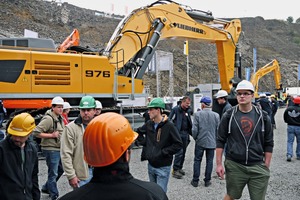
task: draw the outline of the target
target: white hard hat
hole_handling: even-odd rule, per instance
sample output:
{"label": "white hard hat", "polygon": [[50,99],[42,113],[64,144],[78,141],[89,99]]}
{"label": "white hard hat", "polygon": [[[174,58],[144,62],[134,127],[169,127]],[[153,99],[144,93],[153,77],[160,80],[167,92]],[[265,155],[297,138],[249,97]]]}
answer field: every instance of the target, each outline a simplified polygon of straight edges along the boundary
{"label": "white hard hat", "polygon": [[227,97],[228,95],[228,93],[224,90],[219,90],[216,95],[215,95],[217,99],[223,97]]}
{"label": "white hard hat", "polygon": [[261,97],[266,97],[266,94],[264,93],[262,93],[258,96]]}
{"label": "white hard hat", "polygon": [[249,90],[253,92],[254,92],[254,88],[252,83],[246,80],[241,80],[243,81],[239,82],[236,88],[236,91],[241,90]]}
{"label": "white hard hat", "polygon": [[96,109],[102,109],[102,105],[100,101],[96,100],[95,103],[96,101]]}
{"label": "white hard hat", "polygon": [[58,97],[54,97],[52,100],[52,104],[51,102],[52,106],[53,104],[58,105],[64,105],[64,101],[60,96],[56,96]]}
{"label": "white hard hat", "polygon": [[63,109],[69,109],[73,107],[68,103],[68,102],[64,102],[63,107]]}

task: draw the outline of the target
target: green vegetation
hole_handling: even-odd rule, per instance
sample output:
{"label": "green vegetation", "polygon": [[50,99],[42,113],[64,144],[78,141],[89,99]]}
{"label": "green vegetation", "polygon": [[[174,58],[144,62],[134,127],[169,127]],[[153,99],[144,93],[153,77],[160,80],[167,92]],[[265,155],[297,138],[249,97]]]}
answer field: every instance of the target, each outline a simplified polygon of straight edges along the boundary
{"label": "green vegetation", "polygon": [[294,43],[295,43],[299,45],[300,45],[300,36],[295,37],[293,39]]}
{"label": "green vegetation", "polygon": [[287,18],[287,22],[292,23],[293,23],[294,20],[292,16],[290,16]]}

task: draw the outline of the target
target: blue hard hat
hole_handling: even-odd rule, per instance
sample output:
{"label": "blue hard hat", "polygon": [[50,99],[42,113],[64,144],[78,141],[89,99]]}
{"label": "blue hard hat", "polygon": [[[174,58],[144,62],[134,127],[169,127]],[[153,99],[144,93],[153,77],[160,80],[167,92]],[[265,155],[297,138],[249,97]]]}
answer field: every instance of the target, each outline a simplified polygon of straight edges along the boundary
{"label": "blue hard hat", "polygon": [[206,96],[203,96],[200,101],[200,103],[210,104],[211,102],[211,98]]}

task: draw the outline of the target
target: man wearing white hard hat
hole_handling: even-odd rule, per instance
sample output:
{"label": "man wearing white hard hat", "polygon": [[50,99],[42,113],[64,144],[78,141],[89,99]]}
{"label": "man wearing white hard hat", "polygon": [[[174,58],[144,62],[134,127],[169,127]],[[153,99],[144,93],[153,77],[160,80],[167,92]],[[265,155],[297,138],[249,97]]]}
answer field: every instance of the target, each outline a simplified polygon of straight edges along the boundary
{"label": "man wearing white hard hat", "polygon": [[68,102],[64,102],[63,107],[63,111],[62,115],[64,124],[66,125],[70,122],[68,118],[68,113],[69,115],[70,110],[72,107]]}
{"label": "man wearing white hard hat", "polygon": [[261,108],[263,110],[267,112],[269,117],[270,117],[271,120],[272,114],[272,105],[270,101],[268,99],[265,93],[262,93],[258,96],[260,97],[257,102],[257,103]]}
{"label": "man wearing white hard hat", "polygon": [[53,98],[51,103],[52,105],[51,109],[47,110],[43,118],[33,131],[34,136],[42,139],[41,144],[41,148],[46,159],[46,163],[48,168],[48,178],[46,183],[42,187],[41,191],[50,195],[51,199],[54,200],[58,198],[59,194],[57,187],[57,182],[63,173],[63,170],[61,162],[60,151],[60,139],[63,132],[65,126],[63,122],[63,118],[62,116],[64,101],[61,97],[58,96]]}
{"label": "man wearing white hard hat", "polygon": [[[223,180],[226,168],[226,193],[224,200],[240,199],[246,184],[250,195],[250,199],[265,199],[268,183],[270,176],[270,165],[274,143],[273,136],[273,130],[271,121],[266,112],[265,112],[251,103],[254,96],[254,88],[251,82],[244,80],[238,84],[236,88],[238,105],[234,106],[225,113],[222,118],[218,130],[216,156],[216,171],[218,176]],[[224,164],[225,168],[223,167],[222,158],[225,143],[227,144]]]}
{"label": "man wearing white hard hat", "polygon": [[95,116],[96,116],[100,115],[103,107],[102,108],[102,103],[98,100],[94,101],[96,102],[96,111]]}
{"label": "man wearing white hard hat", "polygon": [[217,100],[217,102],[220,107],[219,112],[217,112],[219,115],[221,120],[222,115],[229,109],[232,107],[230,103],[229,104],[227,97],[228,99],[228,93],[224,90],[219,90],[215,96]]}

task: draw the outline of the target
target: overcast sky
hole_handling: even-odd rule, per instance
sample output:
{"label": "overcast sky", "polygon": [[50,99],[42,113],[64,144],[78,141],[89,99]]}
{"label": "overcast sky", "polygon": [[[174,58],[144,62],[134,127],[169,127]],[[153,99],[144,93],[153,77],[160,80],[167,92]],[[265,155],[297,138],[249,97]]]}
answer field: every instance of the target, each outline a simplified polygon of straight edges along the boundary
{"label": "overcast sky", "polygon": [[[262,16],[265,19],[277,19],[286,20],[290,16],[294,17],[294,21],[300,17],[299,6],[298,0],[286,0],[282,1],[268,0],[204,0],[176,0],[175,2],[183,4],[190,6],[195,9],[206,11],[212,11],[214,18],[229,18],[250,17]],[[74,5],[85,8],[112,13],[112,9],[114,14],[126,15],[130,13],[134,9],[151,4],[156,0],[57,0],[55,1],[67,2]]]}

